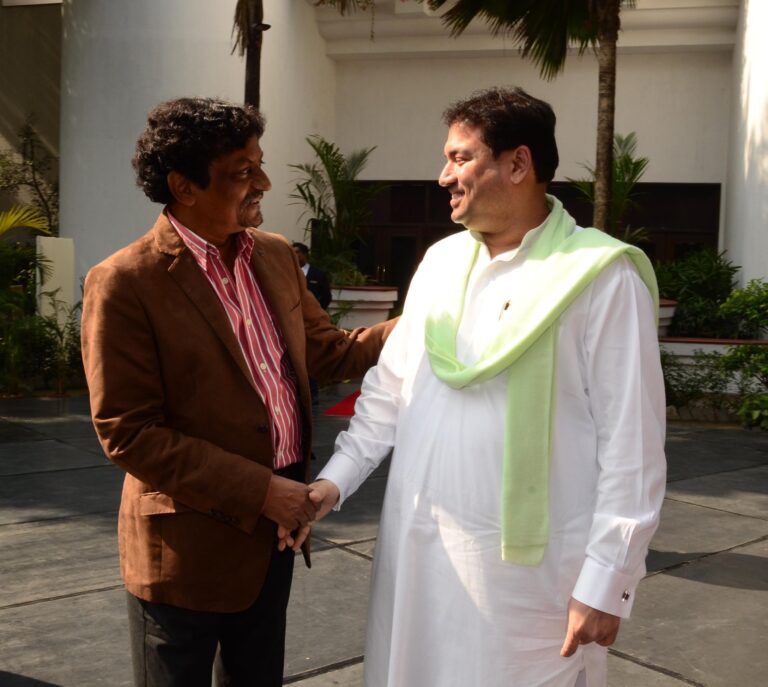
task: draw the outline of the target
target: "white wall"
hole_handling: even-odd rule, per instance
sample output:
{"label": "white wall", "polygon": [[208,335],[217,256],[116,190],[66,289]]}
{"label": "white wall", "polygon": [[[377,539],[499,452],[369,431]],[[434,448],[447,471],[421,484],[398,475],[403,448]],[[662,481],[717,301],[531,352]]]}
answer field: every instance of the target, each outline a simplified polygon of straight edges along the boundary
{"label": "white wall", "polygon": [[159,102],[179,96],[214,96],[243,100],[244,67],[241,59],[231,55],[231,30],[235,0],[162,0],[133,0],[129,2],[104,2],[100,0],[65,0],[63,18],[61,140],[61,235],[75,239],[77,276],[82,276],[89,267],[148,230],[161,208],[144,197],[135,184],[131,163],[136,140],[144,126],[148,110]]}
{"label": "white wall", "polygon": [[294,240],[304,239],[303,223],[300,219],[303,210],[288,197],[292,191],[295,177],[287,165],[308,162],[311,158],[311,150],[304,140],[309,134],[317,133],[332,140],[335,134],[334,120],[335,69],[332,61],[325,56],[325,43],[317,31],[314,8],[302,0],[265,0],[265,22],[272,26],[264,35],[262,58],[261,107],[267,119],[267,128],[262,142],[265,153],[266,170],[274,186],[264,199],[264,229],[281,233]]}
{"label": "white wall", "polygon": [[[242,102],[244,87],[244,63],[237,55],[231,55],[231,32],[235,0],[135,0],[125,3],[90,0],[65,0],[64,23],[61,135],[61,180],[62,202],[61,235],[75,238],[78,277],[83,275],[91,266],[148,230],[161,208],[147,200],[135,184],[131,163],[136,139],[144,127],[148,110],[158,102],[180,96],[213,96]],[[265,0],[265,21],[273,27],[265,33],[262,55],[261,106],[268,120],[263,146],[273,189],[264,200],[265,228],[300,238],[303,234],[297,222],[301,209],[289,205],[290,175],[286,164],[305,161],[310,156],[303,137],[315,131],[333,137],[333,65],[324,55],[324,45],[314,24],[314,7],[298,0]]]}
{"label": "white wall", "polygon": [[[597,98],[597,66],[592,55],[568,60],[565,72],[549,83],[540,79],[536,68],[516,56],[502,57],[421,58],[353,61],[338,62],[336,100],[337,140],[344,150],[377,144],[365,178],[408,179],[435,179],[440,169],[445,132],[440,115],[447,104],[470,94],[474,90],[494,85],[518,85],[551,103],[558,117],[557,134],[561,162],[556,179],[583,176],[580,163],[594,160]],[[643,181],[684,182],[725,182],[731,74],[731,58],[728,52],[673,52],[662,54],[620,54],[617,84],[616,130],[621,133],[638,132],[639,152],[652,160]]]}

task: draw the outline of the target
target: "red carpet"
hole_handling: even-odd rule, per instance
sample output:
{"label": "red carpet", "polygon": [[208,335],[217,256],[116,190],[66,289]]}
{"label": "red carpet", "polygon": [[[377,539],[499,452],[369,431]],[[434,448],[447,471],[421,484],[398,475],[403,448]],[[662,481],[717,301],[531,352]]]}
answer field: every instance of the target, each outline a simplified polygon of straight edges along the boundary
{"label": "red carpet", "polygon": [[356,390],[356,391],[329,408],[322,412],[322,415],[327,416],[350,417],[354,414],[354,405],[357,398],[360,394],[360,390]]}

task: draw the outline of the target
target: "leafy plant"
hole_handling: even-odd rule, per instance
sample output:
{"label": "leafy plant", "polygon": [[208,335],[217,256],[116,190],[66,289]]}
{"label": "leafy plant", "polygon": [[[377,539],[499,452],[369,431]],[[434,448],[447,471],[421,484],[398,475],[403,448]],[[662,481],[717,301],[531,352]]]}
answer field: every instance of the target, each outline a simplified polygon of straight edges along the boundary
{"label": "leafy plant", "polygon": [[370,216],[369,203],[385,186],[377,183],[363,185],[356,181],[374,148],[358,149],[345,156],[337,145],[316,134],[305,139],[315,153],[314,162],[289,166],[300,174],[291,197],[304,204],[306,208],[303,216],[308,216],[305,231],[311,238],[312,262],[328,273],[332,284],[358,285],[367,281],[357,268],[357,249],[361,241],[361,229]]}
{"label": "leafy plant", "polygon": [[695,402],[710,407],[720,407],[725,404],[731,373],[721,366],[719,354],[709,354],[697,350],[689,364],[684,363],[677,357],[662,350],[661,359],[667,403],[676,407],[683,407]]}
{"label": "leafy plant", "polygon": [[656,266],[656,274],[659,286],[660,296],[679,301],[669,333],[674,336],[691,336],[721,338],[738,338],[739,326],[737,319],[726,312],[721,312],[720,307],[728,298],[735,285],[735,276],[740,268],[725,258],[725,252],[718,253],[710,248],[690,254],[681,260]]}
{"label": "leafy plant", "polygon": [[[641,228],[632,229],[629,225],[624,225],[624,218],[628,210],[637,205],[634,199],[636,195],[634,190],[636,185],[642,177],[649,163],[649,159],[645,157],[637,157],[637,138],[635,132],[631,132],[625,136],[615,133],[613,147],[613,167],[611,193],[611,199],[608,210],[608,219],[605,231],[627,242],[637,244],[648,240],[647,232]],[[595,168],[588,164],[581,165],[590,175],[590,179],[576,179],[568,178],[569,182],[578,190],[594,205],[595,201]]]}
{"label": "leafy plant", "polygon": [[17,205],[6,211],[0,212],[0,236],[15,228],[22,227],[27,227],[48,233],[49,224],[47,219],[39,209],[29,206]]}
{"label": "leafy plant", "polygon": [[59,202],[58,184],[47,179],[56,160],[44,147],[34,127],[34,118],[30,115],[18,133],[20,153],[9,151],[0,151],[0,191],[11,193],[15,196],[24,191],[30,194],[32,203],[46,219],[46,228],[55,236],[58,232]]}
{"label": "leafy plant", "polygon": [[759,394],[746,398],[739,409],[738,414],[744,426],[748,428],[758,428],[764,431],[768,431],[768,394]]}
{"label": "leafy plant", "polygon": [[768,327],[768,284],[758,278],[750,281],[744,289],[734,289],[720,306],[720,313],[723,317],[735,322],[738,329],[738,337],[743,338],[755,338],[759,336],[763,328]]}

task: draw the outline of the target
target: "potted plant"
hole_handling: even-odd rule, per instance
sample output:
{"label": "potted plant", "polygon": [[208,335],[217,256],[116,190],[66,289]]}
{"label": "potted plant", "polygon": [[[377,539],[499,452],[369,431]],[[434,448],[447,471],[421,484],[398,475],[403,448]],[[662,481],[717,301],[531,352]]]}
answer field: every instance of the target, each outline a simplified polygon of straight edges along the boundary
{"label": "potted plant", "polygon": [[390,287],[370,284],[368,278],[357,268],[357,251],[361,241],[361,229],[370,216],[369,206],[372,199],[384,188],[383,183],[360,184],[357,180],[374,148],[360,149],[344,155],[337,145],[317,135],[306,138],[315,155],[313,162],[289,166],[300,174],[291,197],[305,205],[306,226],[305,231],[311,242],[312,263],[327,272],[332,286],[333,300],[329,310],[344,327],[369,326],[385,319],[397,298],[397,289]]}

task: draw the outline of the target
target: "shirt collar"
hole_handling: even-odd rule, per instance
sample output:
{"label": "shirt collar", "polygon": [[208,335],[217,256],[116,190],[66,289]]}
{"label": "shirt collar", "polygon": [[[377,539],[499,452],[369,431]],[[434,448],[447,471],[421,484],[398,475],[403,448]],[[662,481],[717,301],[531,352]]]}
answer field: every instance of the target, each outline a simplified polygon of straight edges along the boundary
{"label": "shirt collar", "polygon": [[[202,269],[207,270],[209,255],[220,256],[218,248],[185,226],[171,213],[170,209],[166,208],[167,216],[171,224],[177,232],[186,246],[192,253],[196,261]],[[237,234],[237,259],[243,258],[247,263],[250,261],[254,247],[254,238],[244,229]]]}

